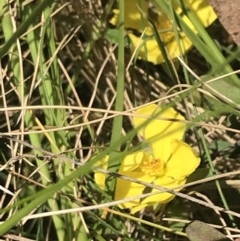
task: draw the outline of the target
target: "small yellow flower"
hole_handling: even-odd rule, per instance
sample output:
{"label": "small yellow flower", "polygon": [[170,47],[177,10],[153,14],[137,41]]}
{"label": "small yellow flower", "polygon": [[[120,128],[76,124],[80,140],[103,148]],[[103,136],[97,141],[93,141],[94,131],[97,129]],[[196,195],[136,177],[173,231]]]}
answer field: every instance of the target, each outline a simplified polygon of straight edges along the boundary
{"label": "small yellow flower", "polygon": [[[156,28],[159,32],[161,38],[165,44],[168,55],[172,59],[176,58],[176,55],[180,56],[180,50],[173,29],[173,21],[162,11],[157,13],[155,17],[151,17],[151,10],[149,10],[149,3],[145,0],[125,0],[125,18],[124,22],[125,28],[132,43],[132,53],[137,47],[138,51],[137,53],[139,58],[144,59],[155,64],[159,64],[165,61],[160,50],[152,29],[146,17],[152,19]],[[209,26],[217,17],[211,6],[210,6],[206,0],[186,0],[184,1],[187,5],[197,16],[204,27]],[[180,43],[184,54],[192,47],[192,43],[185,34],[178,29],[180,38]],[[186,15],[184,15],[182,9],[178,5],[174,4],[174,7],[177,14],[181,15],[183,20],[189,27],[193,32],[197,34],[196,30]],[[118,20],[119,10],[114,10],[114,17],[109,21],[114,25],[118,25]],[[144,35],[142,39],[139,37],[144,31]],[[137,35],[131,31],[134,30],[138,32],[138,35]]]}
{"label": "small yellow flower", "polygon": [[[161,112],[161,108],[153,104],[140,108],[136,112],[139,116],[133,117],[134,126],[137,127],[144,123],[149,116],[156,114],[158,116],[138,132],[148,143],[152,147],[152,152],[140,151],[127,155],[122,162],[119,170],[119,174],[127,176],[142,181],[169,188],[174,188],[185,183],[187,177],[196,169],[199,164],[200,160],[197,156],[192,148],[181,140],[183,137],[186,125],[183,121],[184,117],[177,113],[173,108],[169,108]],[[131,213],[134,213],[142,209],[147,206],[151,206],[155,204],[160,204],[169,202],[174,198],[173,194],[166,192],[153,195],[146,198],[127,202],[118,206],[121,208],[131,208]],[[115,193],[114,199],[118,200],[142,194],[146,188],[144,185],[132,182],[118,178],[116,182]],[[95,181],[103,189],[106,177],[105,174],[95,172]],[[103,161],[105,164],[108,159],[108,155]],[[157,190],[152,189],[151,192],[156,192]],[[174,118],[180,121],[173,121]]]}

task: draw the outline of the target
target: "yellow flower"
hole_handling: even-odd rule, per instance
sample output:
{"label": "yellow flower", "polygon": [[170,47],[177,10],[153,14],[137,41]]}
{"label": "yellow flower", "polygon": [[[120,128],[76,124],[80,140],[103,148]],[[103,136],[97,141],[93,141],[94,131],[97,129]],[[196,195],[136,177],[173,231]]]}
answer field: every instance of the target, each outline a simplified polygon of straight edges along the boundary
{"label": "yellow flower", "polygon": [[[152,19],[156,28],[159,32],[161,38],[165,44],[167,50],[168,56],[172,59],[176,58],[176,55],[180,56],[180,50],[173,29],[173,21],[162,11],[157,13],[155,17],[152,17],[151,10],[149,10],[149,6],[147,0],[125,0],[125,21],[124,19],[125,28],[128,32],[128,35],[132,43],[132,52],[138,47],[138,51],[137,53],[139,58],[149,61],[155,64],[159,64],[165,61],[160,50],[152,29],[146,17]],[[185,2],[190,9],[194,12],[204,27],[209,26],[217,17],[211,6],[210,6],[206,0],[185,0]],[[178,29],[180,38],[180,42],[183,53],[187,52],[192,46],[191,42],[185,34]],[[184,15],[182,10],[179,6],[175,4],[174,7],[177,14],[182,16],[183,21],[188,25],[193,32],[198,33],[194,27],[191,22],[186,15]],[[119,10],[114,10],[114,17],[110,21],[113,25],[117,25],[118,21]],[[136,35],[131,31],[134,30],[138,32],[138,35]],[[143,32],[144,30],[144,35],[142,39],[139,37]]]}
{"label": "yellow flower", "polygon": [[[161,111],[161,108],[153,104],[136,110],[136,114],[145,116],[137,116],[133,118],[134,126],[137,127],[144,123],[148,117],[157,113],[157,118],[154,118],[152,121],[139,131],[139,133],[146,141],[152,149],[151,153],[144,151],[138,151],[132,154],[127,155],[122,162],[118,173],[138,180],[169,188],[174,188],[185,183],[186,181],[186,177],[192,173],[196,169],[199,164],[200,160],[197,156],[192,148],[181,140],[183,137],[186,125],[183,121],[184,117],[171,108]],[[146,198],[127,202],[118,206],[121,208],[131,208],[131,213],[134,213],[148,206],[170,202],[174,197],[174,195],[170,193],[164,192],[162,193],[153,195]],[[118,178],[116,182],[115,193],[114,199],[119,200],[130,197],[143,194],[146,187],[143,185]],[[105,174],[95,172],[95,182],[103,189],[106,177]],[[108,155],[103,161],[105,164],[108,159]],[[152,189],[151,192],[156,192],[157,190]],[[174,118],[180,121],[173,121]]]}

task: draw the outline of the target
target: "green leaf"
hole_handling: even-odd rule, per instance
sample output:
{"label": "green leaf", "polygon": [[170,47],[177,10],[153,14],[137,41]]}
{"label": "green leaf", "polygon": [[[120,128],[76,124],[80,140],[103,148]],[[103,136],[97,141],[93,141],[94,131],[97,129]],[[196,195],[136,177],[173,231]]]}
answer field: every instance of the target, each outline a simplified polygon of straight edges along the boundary
{"label": "green leaf", "polygon": [[[183,222],[176,222],[175,219],[178,220],[183,220],[188,219],[189,214],[185,204],[181,201],[183,200],[174,199],[173,201],[168,204],[167,209],[166,217],[170,219],[170,221],[168,221],[168,227],[176,231],[182,231],[184,227],[186,224]],[[172,220],[174,221],[171,221]]]}
{"label": "green leaf", "polygon": [[234,104],[240,104],[240,81],[236,84],[228,77],[211,82],[207,84],[209,85],[204,85],[203,88],[215,96],[217,99],[211,97],[206,95],[206,98],[215,109],[219,107],[225,106],[225,104],[221,102],[229,103],[233,102],[232,106],[234,106]]}
{"label": "green leaf", "polygon": [[[118,44],[119,38],[119,30],[117,29],[111,29],[109,27],[105,33],[104,37],[112,43],[117,44]],[[125,37],[124,40],[124,46],[127,46],[129,43],[129,41],[127,37]]]}
{"label": "green leaf", "polygon": [[205,178],[213,176],[211,174],[211,170],[208,168],[198,168],[196,171],[187,178],[187,183],[190,183],[196,181],[201,180]]}
{"label": "green leaf", "polygon": [[232,144],[228,141],[220,140],[216,140],[218,141],[213,142],[209,145],[209,149],[213,149],[219,152],[223,151],[232,146]]}
{"label": "green leaf", "polygon": [[190,241],[232,241],[228,238],[223,234],[212,227],[208,225],[203,222],[196,220],[189,224],[186,229],[186,232]]}

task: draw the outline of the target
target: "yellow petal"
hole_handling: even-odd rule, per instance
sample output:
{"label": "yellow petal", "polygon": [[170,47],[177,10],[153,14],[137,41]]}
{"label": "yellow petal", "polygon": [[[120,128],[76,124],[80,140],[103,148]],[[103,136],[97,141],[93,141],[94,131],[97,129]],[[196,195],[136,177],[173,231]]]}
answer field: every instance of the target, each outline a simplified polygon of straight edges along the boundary
{"label": "yellow petal", "polygon": [[[132,45],[132,50],[130,51],[134,52],[137,47],[137,57],[144,60],[151,62],[155,64],[160,64],[166,61],[164,59],[161,51],[157,42],[155,38],[144,40],[138,37],[131,33],[127,33],[131,41]],[[172,39],[168,41],[170,42],[165,42],[166,50],[169,59],[173,59],[177,57],[177,56],[181,56],[181,54],[179,46],[175,39],[174,34]],[[192,42],[185,36],[181,37],[180,41],[182,52],[182,53],[186,53],[192,46]]]}
{"label": "yellow petal", "polygon": [[140,152],[137,152],[127,155],[122,162],[118,173],[129,172],[138,168],[141,163],[144,156],[144,152],[142,151],[138,151]]}
{"label": "yellow petal", "polygon": [[200,163],[200,159],[196,154],[195,152],[190,146],[183,142],[178,140],[174,140],[171,145],[172,147],[172,155],[167,164],[166,165],[166,170],[165,175],[169,177],[171,177],[175,180],[180,180],[178,179],[184,178],[188,176],[192,173],[193,173]]}
{"label": "yellow petal", "polygon": [[132,54],[134,52],[137,47],[137,58],[151,62],[155,64],[159,64],[163,62],[164,62],[163,57],[160,50],[157,42],[155,38],[144,40],[140,38],[129,32],[128,35],[132,44],[131,47]]}
{"label": "yellow petal", "polygon": [[[151,28],[147,19],[146,16],[148,16],[148,5],[147,1],[143,0],[127,0],[124,5],[125,11],[125,16],[124,23],[125,29],[135,29],[139,31],[143,31],[146,27],[147,29],[146,33],[148,34],[152,34],[152,28]],[[114,16],[110,19],[110,23],[116,26],[118,25],[119,12],[120,11],[115,9],[114,11],[113,9]]]}
{"label": "yellow petal", "polygon": [[[141,107],[136,110],[136,114],[141,115],[146,115],[146,117],[134,116],[133,118],[133,122],[135,127],[139,127],[142,124],[149,118],[153,115],[159,114],[153,119],[153,120],[142,129],[139,132],[140,136],[141,135],[147,140],[154,137],[155,139],[155,136],[160,134],[164,137],[162,138],[178,139],[178,140],[182,139],[186,128],[186,123],[181,122],[177,122],[180,121],[184,121],[185,119],[182,115],[177,112],[172,108],[169,108],[163,111],[161,111],[161,107],[160,107],[155,104],[149,104],[149,105],[142,107]],[[164,118],[172,119],[174,120],[164,120]],[[177,121],[173,121],[176,119]]]}
{"label": "yellow petal", "polygon": [[[105,182],[107,175],[103,173],[97,172],[97,169],[94,174],[94,177],[95,181],[101,189],[105,189]],[[101,160],[97,162],[94,166],[100,168],[104,169],[106,170],[107,168],[109,156],[107,156],[105,157]]]}
{"label": "yellow petal", "polygon": [[132,1],[127,0],[126,2],[125,0],[125,18],[124,25],[125,23],[125,28],[133,28],[138,30],[139,29],[143,29],[148,26],[149,26],[149,24],[146,18],[148,11],[148,5],[147,1],[143,0],[130,0]]}
{"label": "yellow petal", "polygon": [[170,141],[165,138],[157,137],[157,141],[152,141],[151,145],[153,153],[153,158],[158,160],[164,163],[164,167],[165,165],[169,159],[171,155],[171,146]]}
{"label": "yellow petal", "polygon": [[137,212],[143,210],[146,206],[147,208],[148,204],[139,204],[133,207],[131,207],[130,212],[131,214],[135,214]]}
{"label": "yellow petal", "polygon": [[169,108],[162,112],[160,107],[154,104],[151,104],[144,107],[141,107],[136,110],[136,114],[150,116],[148,117],[139,117],[137,116],[133,117],[133,122],[135,127],[139,127],[141,125],[149,118],[157,113],[160,113],[152,121],[139,131],[139,134],[143,136],[147,140],[151,143],[153,150],[154,158],[158,159],[158,158],[165,162],[167,161],[171,154],[171,148],[170,144],[173,139],[182,140],[186,127],[186,123],[174,121],[170,121],[158,119],[156,118],[163,118],[176,119],[182,121],[186,119],[172,108]]}
{"label": "yellow petal", "polygon": [[[181,51],[180,50],[179,46],[176,40],[177,39],[173,39],[166,44],[167,49],[167,53],[170,59],[173,59],[177,57],[177,56],[181,56],[181,54],[187,53],[190,49],[192,47],[192,43],[186,36],[182,36],[180,41]],[[165,61],[164,59],[163,61]]]}
{"label": "yellow petal", "polygon": [[96,172],[94,175],[94,177],[95,181],[100,188],[104,190],[105,188],[105,181],[107,176],[105,176],[107,175],[102,173]]}
{"label": "yellow petal", "polygon": [[[187,7],[189,7],[194,14],[196,14],[197,17],[204,27],[206,27],[213,23],[217,18],[217,16],[214,11],[210,4],[209,5],[208,1],[202,0],[185,0],[184,3],[185,3]],[[178,15],[183,15],[182,18],[183,20],[193,32],[197,33],[197,31],[192,23],[185,14],[184,16],[181,8],[177,5],[175,7],[175,11],[176,11]]]}
{"label": "yellow petal", "polygon": [[210,4],[205,0],[185,0],[186,3],[191,10],[196,14],[200,21],[204,26],[205,27],[209,26],[213,21],[217,19],[217,16],[214,11]]}
{"label": "yellow petal", "polygon": [[[170,201],[176,196],[171,193],[165,192],[157,194],[148,197],[144,199],[141,203],[142,204],[154,205],[155,204],[162,204],[170,202]],[[183,179],[178,181],[173,181],[171,178],[165,177],[161,178],[160,178],[154,181],[154,184],[160,186],[172,189],[178,186],[185,184],[186,180],[187,179]],[[178,191],[182,189],[183,188],[178,188],[173,190]],[[158,191],[157,189],[153,189],[152,192],[154,192]]]}
{"label": "yellow petal", "polygon": [[[122,200],[122,199],[135,196],[140,195],[142,194],[144,189],[145,189],[145,186],[140,184],[125,180],[118,178],[116,182],[115,195],[114,199],[117,200]],[[153,181],[154,177],[151,177],[146,175],[142,172],[126,172],[124,173],[119,173],[121,174],[133,178],[147,182],[151,183]],[[118,206],[121,208],[128,208],[138,205],[140,200],[139,199],[137,200],[126,202],[123,204]]]}
{"label": "yellow petal", "polygon": [[109,20],[109,24],[110,23],[113,25],[117,26],[118,25],[119,13],[119,9],[114,9],[113,12],[113,17]]}

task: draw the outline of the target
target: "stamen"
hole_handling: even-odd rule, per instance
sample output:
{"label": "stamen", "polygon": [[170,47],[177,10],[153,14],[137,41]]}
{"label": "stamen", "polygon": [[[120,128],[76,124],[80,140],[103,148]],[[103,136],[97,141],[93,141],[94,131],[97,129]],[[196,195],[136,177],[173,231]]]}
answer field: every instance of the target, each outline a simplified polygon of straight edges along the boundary
{"label": "stamen", "polygon": [[146,174],[152,176],[160,176],[164,174],[164,163],[159,159],[155,159],[151,156],[149,156],[149,159],[144,161],[141,165],[141,170]]}

